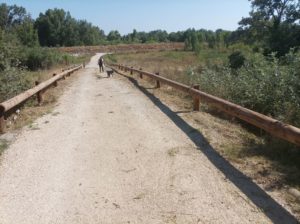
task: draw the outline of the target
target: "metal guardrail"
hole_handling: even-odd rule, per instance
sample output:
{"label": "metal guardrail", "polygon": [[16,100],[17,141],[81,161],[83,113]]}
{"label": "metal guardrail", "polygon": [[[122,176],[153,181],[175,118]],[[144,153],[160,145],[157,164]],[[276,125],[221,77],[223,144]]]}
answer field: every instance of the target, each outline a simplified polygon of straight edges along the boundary
{"label": "metal guardrail", "polygon": [[62,80],[60,79],[65,79],[66,76],[69,76],[74,72],[84,67],[84,65],[81,65],[77,66],[73,66],[67,70],[63,70],[63,72],[59,74],[53,74],[53,77],[42,83],[36,82],[36,86],[0,104],[0,133],[4,133],[6,124],[5,123],[5,117],[7,113],[16,108],[21,104],[28,100],[31,97],[36,94],[37,94],[37,99],[39,104],[41,104],[43,99],[43,94],[49,87],[54,86],[52,85],[57,86],[57,81]]}
{"label": "metal guardrail", "polygon": [[[185,92],[189,94],[193,97],[194,101],[194,109],[199,111],[199,102],[203,101],[204,102],[211,105],[228,114],[232,116],[240,119],[259,128],[264,130],[272,135],[297,145],[300,146],[300,129],[294,126],[289,125],[277,120],[267,116],[243,107],[225,100],[206,93],[199,90],[197,86],[191,87],[186,85],[163,77],[158,74],[149,73],[141,70],[143,69],[133,69],[135,68],[117,64],[112,64],[109,66],[115,67],[126,72],[130,72],[130,74],[136,73],[139,74],[140,78],[143,78],[143,74],[144,75],[152,79],[156,80],[158,89],[160,87],[160,83],[163,83],[181,91]],[[117,72],[119,71],[113,68]]]}

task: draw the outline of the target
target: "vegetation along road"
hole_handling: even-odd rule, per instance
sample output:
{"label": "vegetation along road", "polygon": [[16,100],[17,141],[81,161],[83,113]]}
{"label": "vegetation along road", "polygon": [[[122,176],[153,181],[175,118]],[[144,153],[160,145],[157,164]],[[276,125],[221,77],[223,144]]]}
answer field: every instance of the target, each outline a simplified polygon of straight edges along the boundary
{"label": "vegetation along road", "polygon": [[20,223],[50,223],[90,223],[231,223],[291,223],[296,222],[285,210],[269,197],[256,185],[216,155],[209,147],[202,143],[199,134],[157,102],[123,77],[106,78],[106,74],[98,72],[97,61],[100,55],[96,55],[64,93],[53,113],[36,120],[35,128],[24,128],[10,147],[3,155],[0,170],[0,224]]}

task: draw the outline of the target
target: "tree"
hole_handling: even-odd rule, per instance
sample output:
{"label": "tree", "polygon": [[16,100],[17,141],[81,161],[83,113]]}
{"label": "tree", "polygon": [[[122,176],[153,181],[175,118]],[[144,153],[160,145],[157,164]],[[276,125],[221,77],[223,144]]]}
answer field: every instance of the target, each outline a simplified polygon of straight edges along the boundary
{"label": "tree", "polygon": [[107,37],[107,40],[110,41],[117,41],[121,40],[121,36],[119,32],[117,30],[114,30],[110,31]]}
{"label": "tree", "polygon": [[3,2],[0,6],[0,26],[2,30],[7,30],[12,28],[16,26],[16,25],[20,25],[24,20],[27,17],[29,17],[29,13],[28,15],[25,8],[14,5],[13,6],[9,6],[4,3]]}
{"label": "tree", "polygon": [[67,16],[66,12],[62,9],[58,9],[54,8],[56,9],[50,9],[45,12],[45,14],[41,13],[40,14],[38,18],[36,20],[35,25],[36,29],[37,27],[40,44],[43,46],[63,46],[63,39],[64,41],[63,34],[64,25]]}
{"label": "tree", "polygon": [[137,31],[138,30],[134,29],[131,35],[131,41],[133,42],[137,42]]}
{"label": "tree", "polygon": [[42,46],[63,46],[86,45],[95,45],[100,43],[104,38],[104,32],[99,28],[84,20],[80,20],[78,21],[71,17],[70,13],[66,12],[62,9],[50,9],[45,12],[45,14],[41,13],[35,22],[35,26],[38,31],[39,41]]}
{"label": "tree", "polygon": [[278,57],[288,52],[290,48],[299,45],[299,26],[297,23],[300,18],[300,5],[299,0],[250,0],[252,5],[252,10],[249,17],[242,19],[239,23],[241,27],[247,34],[251,42],[261,44],[264,48],[266,53],[277,52]]}
{"label": "tree", "polygon": [[38,40],[37,33],[33,26],[34,22],[33,20],[28,13],[27,13],[25,8],[21,7],[15,5],[9,6],[4,3],[0,5],[0,27],[2,31],[8,33],[12,36],[14,36],[19,39],[20,43],[26,46],[35,46],[38,44]]}
{"label": "tree", "polygon": [[16,27],[16,32],[19,39],[22,45],[23,44],[24,46],[33,47],[37,46],[39,45],[38,38],[37,30],[35,29],[34,28],[34,22],[30,17],[26,17],[23,22],[23,23],[17,26]]}

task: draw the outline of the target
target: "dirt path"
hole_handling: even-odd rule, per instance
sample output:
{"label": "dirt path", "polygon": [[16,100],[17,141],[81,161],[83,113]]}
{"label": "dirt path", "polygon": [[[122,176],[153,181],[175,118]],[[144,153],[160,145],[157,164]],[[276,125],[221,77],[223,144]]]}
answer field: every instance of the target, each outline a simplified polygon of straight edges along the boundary
{"label": "dirt path", "polygon": [[33,128],[25,128],[3,156],[0,168],[0,224],[23,224],[58,223],[64,224],[135,223],[139,224],[148,223],[270,223],[269,219],[233,184],[220,172],[181,130],[144,95],[124,78],[118,76],[108,79],[98,73],[96,56],[74,83],[66,90],[54,112],[39,119]]}

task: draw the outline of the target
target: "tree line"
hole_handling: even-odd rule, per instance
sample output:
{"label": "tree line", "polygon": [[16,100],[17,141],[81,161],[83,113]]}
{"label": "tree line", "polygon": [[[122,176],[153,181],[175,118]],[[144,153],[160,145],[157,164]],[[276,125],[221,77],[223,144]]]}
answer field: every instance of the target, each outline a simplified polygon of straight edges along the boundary
{"label": "tree line", "polygon": [[[273,51],[279,57],[288,53],[291,49],[298,50],[300,43],[300,27],[299,23],[300,15],[300,5],[299,0],[249,0],[252,5],[252,9],[248,17],[240,19],[239,28],[234,31],[228,31],[220,29],[214,31],[202,29],[198,30],[192,29],[169,33],[163,30],[156,30],[148,32],[140,32],[135,29],[130,34],[122,35],[116,30],[112,30],[106,35],[103,30],[84,20],[77,20],[71,16],[71,14],[61,9],[48,9],[45,13],[41,13],[35,20],[31,18],[30,14],[22,7],[14,5],[10,6],[4,3],[0,4],[0,28],[2,43],[6,39],[11,42],[16,42],[28,47],[34,47],[38,46],[47,47],[97,45],[103,44],[136,43],[177,42],[185,42],[185,50],[191,50],[197,52],[204,48],[226,48],[233,44],[241,43],[249,46],[255,51],[261,52],[265,55],[270,55]],[[236,61],[243,61],[239,57]],[[238,57],[241,55],[235,54]]]}
{"label": "tree line", "polygon": [[34,21],[25,8],[14,5],[10,6],[3,3],[0,6],[0,29],[5,32],[13,33],[18,37],[22,44],[30,47],[38,45],[45,47],[72,46],[108,44],[127,43],[144,43],[167,42],[186,42],[188,50],[194,50],[197,46],[196,42],[207,42],[210,47],[214,47],[215,45],[227,43],[227,40],[231,32],[228,31],[218,30],[216,32],[202,29],[198,31],[194,29],[189,29],[185,31],[173,32],[169,33],[163,30],[156,30],[148,32],[138,32],[135,28],[130,34],[122,35],[116,30],[112,30],[106,35],[103,30],[84,20],[77,20],[71,16],[71,14],[61,9],[48,9],[45,13],[41,13]]}
{"label": "tree line", "polygon": [[299,24],[300,14],[300,5],[299,0],[249,0],[252,5],[252,9],[248,17],[240,19],[239,28],[235,31],[228,31],[220,29],[215,31],[202,29],[198,30],[192,29],[169,33],[163,30],[156,30],[148,32],[139,32],[134,29],[130,34],[122,35],[116,30],[112,30],[106,35],[103,30],[84,20],[77,20],[71,16],[71,14],[61,9],[48,9],[45,13],[41,13],[35,20],[31,18],[30,14],[22,7],[14,5],[10,6],[3,3],[0,6],[0,26],[1,32],[7,32],[14,33],[22,44],[28,46],[34,46],[39,45],[45,47],[93,45],[106,44],[129,43],[177,42],[184,42],[187,50],[199,51],[203,47],[215,48],[226,47],[235,43],[241,43],[249,45],[256,49],[261,49],[265,55],[275,51],[279,57],[285,54],[292,48],[297,48],[300,44],[300,28]]}

